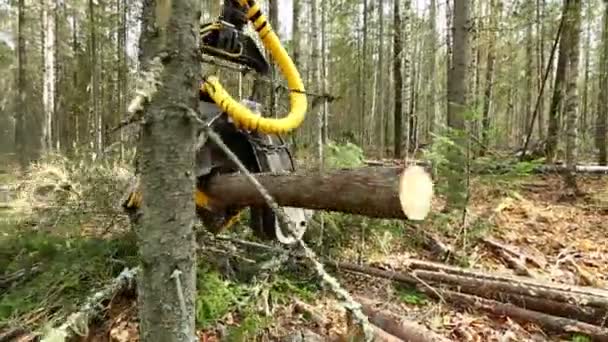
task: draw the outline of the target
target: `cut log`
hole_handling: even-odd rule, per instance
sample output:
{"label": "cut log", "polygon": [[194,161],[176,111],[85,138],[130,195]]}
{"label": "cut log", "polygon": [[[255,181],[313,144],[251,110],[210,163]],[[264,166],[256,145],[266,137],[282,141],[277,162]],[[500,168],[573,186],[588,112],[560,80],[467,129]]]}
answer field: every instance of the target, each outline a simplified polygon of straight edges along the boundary
{"label": "cut log", "polygon": [[[259,182],[264,186],[279,205],[317,210],[335,211],[377,218],[414,219],[424,218],[429,209],[432,195],[432,181],[426,172],[407,172],[416,166],[407,169],[382,167],[368,167],[327,171],[321,173],[314,171],[274,174],[263,173],[255,175]],[[266,202],[252,183],[245,176],[238,174],[220,175],[212,177],[204,190],[212,199],[211,206],[221,208],[231,205],[248,206],[262,205]]]}
{"label": "cut log", "polygon": [[393,335],[406,341],[415,342],[445,342],[450,340],[438,334],[415,322],[400,318],[390,312],[383,310],[379,310],[374,307],[376,303],[368,298],[358,296],[356,299],[362,305],[363,311],[368,317],[373,324]]}

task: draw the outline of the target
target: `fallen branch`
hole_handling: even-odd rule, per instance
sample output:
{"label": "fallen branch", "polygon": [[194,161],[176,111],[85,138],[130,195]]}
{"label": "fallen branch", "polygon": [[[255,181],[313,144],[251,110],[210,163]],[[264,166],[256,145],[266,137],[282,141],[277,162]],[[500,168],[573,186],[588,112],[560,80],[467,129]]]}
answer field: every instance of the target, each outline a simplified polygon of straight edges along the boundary
{"label": "fallen branch", "polygon": [[457,285],[461,291],[477,295],[487,296],[497,292],[503,292],[513,294],[540,297],[559,302],[563,302],[573,304],[591,306],[603,309],[608,309],[608,300],[607,298],[554,289],[536,287],[519,282],[514,278],[510,282],[506,282],[468,277],[423,270],[416,270],[412,273],[426,281],[434,283],[448,284]]}
{"label": "fallen branch", "polygon": [[36,274],[40,272],[40,264],[33,264],[30,268],[26,269],[22,269],[2,277],[0,277],[0,290],[5,289],[9,287],[16,282],[23,279]]}
{"label": "fallen branch", "polygon": [[608,315],[608,311],[596,308],[565,303],[538,297],[505,293],[495,293],[487,298],[502,302],[514,304],[520,307],[553,315],[577,320],[595,325],[604,326]]}
{"label": "fallen branch", "polygon": [[495,315],[503,316],[507,316],[519,322],[530,322],[538,325],[547,331],[558,333],[577,333],[584,334],[590,337],[595,341],[608,341],[608,329],[571,319],[554,316],[540,312],[524,309],[513,304],[503,303],[493,300],[482,298],[476,296],[449,291],[442,291],[442,295],[451,302],[459,303],[471,307],[488,312]]}
{"label": "fallen branch", "polygon": [[41,340],[41,342],[58,342],[65,341],[76,335],[85,336],[88,331],[88,325],[91,318],[97,314],[99,309],[99,303],[117,293],[120,292],[133,285],[138,268],[132,269],[125,269],[114,279],[112,283],[107,286],[103,289],[95,293],[87,299],[79,311],[70,315],[62,325],[57,328],[51,329]]}
{"label": "fallen branch", "polygon": [[532,288],[546,289],[560,291],[570,293],[604,298],[608,301],[608,291],[603,289],[563,284],[552,282],[543,281],[539,279],[535,279],[523,277],[516,277],[466,269],[462,268],[438,263],[415,259],[411,259],[407,261],[407,268],[411,270],[424,270],[440,272],[448,274],[460,275],[465,277],[469,277],[507,283],[517,283]]}
{"label": "fallen branch", "polygon": [[[576,172],[579,173],[589,174],[608,175],[608,166],[592,165],[576,165]],[[542,173],[563,173],[569,171],[565,165],[544,165],[535,169],[535,172]]]}
{"label": "fallen branch", "polygon": [[[400,200],[400,180],[403,170],[399,168],[381,168],[366,167],[355,169],[345,169],[320,172],[314,171],[272,174],[266,173],[256,174],[255,178],[281,206],[305,208],[309,209],[335,211],[378,218],[385,218],[406,219]],[[217,175],[211,179],[205,191],[213,199],[212,206],[220,208],[230,205],[251,206],[264,204],[265,200],[253,184],[243,174]],[[417,172],[406,182],[407,189],[412,189],[412,193],[405,192],[402,196],[421,206],[429,206],[432,194],[422,193],[415,193],[416,187],[427,187],[433,184],[427,176]]]}
{"label": "fallen branch", "polygon": [[493,246],[492,250],[493,250],[495,254],[503,260],[504,260],[508,267],[514,270],[516,275],[522,276],[533,277],[532,273],[530,271],[525,264],[525,258],[519,257],[519,258],[514,256],[504,249],[499,247]]}
{"label": "fallen branch", "polygon": [[495,240],[488,238],[482,238],[481,241],[491,247],[498,250],[502,250],[507,252],[516,257],[523,260],[528,261],[541,269],[545,267],[545,262],[540,261],[533,257],[525,254],[520,251],[515,247],[503,244]]}

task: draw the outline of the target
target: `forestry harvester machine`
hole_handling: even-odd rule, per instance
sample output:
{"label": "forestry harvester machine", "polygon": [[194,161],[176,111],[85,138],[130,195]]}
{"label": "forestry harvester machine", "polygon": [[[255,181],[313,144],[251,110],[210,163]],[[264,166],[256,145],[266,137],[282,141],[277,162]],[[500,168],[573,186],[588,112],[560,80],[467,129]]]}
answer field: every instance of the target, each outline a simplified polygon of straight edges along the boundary
{"label": "forestry harvester machine", "polygon": [[[251,173],[295,171],[295,165],[289,149],[280,135],[291,131],[300,126],[304,119],[307,105],[303,82],[297,69],[265,17],[261,12],[259,4],[252,0],[225,0],[220,15],[215,21],[200,26],[201,53],[251,68],[260,75],[270,74],[270,66],[252,38],[242,30],[249,20],[265,46],[278,65],[288,84],[291,111],[281,119],[264,116],[259,110],[259,104],[249,99],[235,100],[223,87],[216,76],[206,76],[200,88],[199,112],[202,120],[210,124],[211,128],[218,134],[229,148],[243,163]],[[235,206],[224,208],[213,208],[213,201],[205,190],[210,178],[219,174],[238,173],[239,169],[213,141],[207,139],[204,145],[197,150],[195,159],[196,185],[194,196],[197,215],[207,229],[216,234],[232,226],[246,208]],[[278,241],[285,244],[293,243],[305,233],[308,219],[305,209],[284,207],[293,230],[297,232],[295,238],[285,227],[281,227],[273,210],[267,205],[250,207],[250,227],[257,237]],[[126,211],[132,213],[140,208],[142,199],[139,191],[131,191],[123,204]],[[198,134],[204,134],[203,129]]]}

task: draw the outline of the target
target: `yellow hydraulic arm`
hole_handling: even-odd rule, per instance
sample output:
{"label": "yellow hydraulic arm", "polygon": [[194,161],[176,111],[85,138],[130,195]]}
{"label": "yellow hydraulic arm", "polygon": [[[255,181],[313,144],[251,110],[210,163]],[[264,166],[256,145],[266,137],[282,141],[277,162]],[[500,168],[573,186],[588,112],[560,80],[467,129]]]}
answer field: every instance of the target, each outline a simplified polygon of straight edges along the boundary
{"label": "yellow hydraulic arm", "polygon": [[298,128],[303,122],[307,108],[307,101],[304,91],[304,86],[299,73],[292,60],[281,44],[279,39],[267,19],[261,12],[259,4],[252,0],[238,0],[239,4],[247,9],[246,17],[253,25],[264,45],[269,51],[279,67],[281,72],[287,80],[290,94],[290,102],[291,110],[285,117],[277,119],[255,114],[248,108],[237,101],[224,89],[216,76],[207,76],[200,89],[206,93],[222,110],[228,114],[238,128],[250,131],[257,131],[267,134],[284,134]]}
{"label": "yellow hydraulic arm", "polygon": [[[278,65],[281,72],[287,80],[290,96],[291,111],[284,117],[279,119],[265,117],[254,113],[247,107],[235,100],[223,87],[216,76],[207,76],[201,88],[220,108],[230,116],[235,125],[239,128],[251,131],[257,131],[267,134],[283,134],[298,128],[303,122],[307,108],[307,101],[304,86],[299,72],[266,18],[261,12],[260,6],[254,0],[238,0],[239,4],[247,9],[246,17],[253,25],[264,45]],[[135,209],[140,207],[143,199],[140,192],[136,189],[130,193],[123,205],[127,209]],[[195,188],[194,199],[197,207],[207,207],[209,199],[201,190]]]}

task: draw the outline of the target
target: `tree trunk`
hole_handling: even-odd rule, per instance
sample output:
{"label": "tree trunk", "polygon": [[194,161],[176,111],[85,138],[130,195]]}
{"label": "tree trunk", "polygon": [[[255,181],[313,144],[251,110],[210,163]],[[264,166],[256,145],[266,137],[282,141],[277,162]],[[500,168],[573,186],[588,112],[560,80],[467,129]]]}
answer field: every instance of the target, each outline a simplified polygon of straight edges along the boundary
{"label": "tree trunk", "polygon": [[601,165],[608,165],[608,143],[607,138],[608,116],[608,102],[605,100],[608,99],[608,1],[604,0],[603,26],[602,39],[602,52],[600,58],[600,69],[597,116],[596,121],[596,144],[598,151],[598,163]]}
{"label": "tree trunk", "polygon": [[292,25],[292,59],[297,68],[301,68],[300,53],[300,43],[301,37],[300,28],[301,4],[301,0],[293,0]]}
{"label": "tree trunk", "polygon": [[415,48],[412,43],[410,30],[411,26],[411,0],[405,0],[403,3],[401,22],[402,27],[401,31],[402,35],[401,48],[402,68],[402,90],[403,94],[402,99],[402,112],[401,116],[402,124],[402,130],[405,129],[399,141],[402,147],[401,152],[405,146],[405,151],[407,152],[409,148],[410,137],[412,132],[410,112],[410,107],[412,103],[413,99],[410,92],[412,86],[413,74],[413,65],[411,58],[415,52]]}
{"label": "tree trunk", "polygon": [[428,75],[429,79],[427,80],[428,92],[427,108],[428,112],[427,116],[428,124],[428,132],[429,140],[426,142],[430,142],[433,137],[433,133],[435,132],[436,111],[436,98],[435,94],[436,80],[436,63],[437,40],[436,15],[437,7],[436,0],[431,0],[430,2],[429,23],[430,37],[429,36],[427,62],[429,66]]}
{"label": "tree trunk", "polygon": [[142,209],[142,216],[135,228],[137,234],[141,269],[137,282],[141,341],[177,341],[190,342],[195,338],[196,250],[193,228],[195,209],[192,199],[195,132],[194,125],[188,119],[188,113],[179,107],[187,106],[194,110],[198,108],[198,90],[200,78],[200,66],[198,56],[198,2],[193,0],[168,1],[164,0],[144,0],[142,34],[140,38],[140,60],[143,68],[147,69],[153,59],[159,58],[161,53],[170,53],[163,61],[164,67],[159,88],[146,109],[146,122],[142,127],[138,150],[138,156],[142,193],[146,199]]}
{"label": "tree trunk", "polygon": [[583,50],[584,54],[584,69],[582,89],[582,107],[580,112],[580,116],[578,120],[580,129],[580,137],[583,142],[587,136],[587,130],[589,99],[590,58],[591,46],[591,35],[592,13],[593,5],[589,2],[586,3],[586,20],[585,41]]}
{"label": "tree trunk", "polygon": [[465,157],[462,152],[467,148],[466,143],[468,139],[466,132],[465,119],[465,113],[468,109],[466,100],[467,88],[466,83],[470,54],[468,34],[469,30],[468,24],[469,18],[469,2],[465,0],[454,0],[453,31],[453,48],[452,61],[448,76],[448,125],[451,130],[450,134],[456,145],[450,149],[448,157],[450,165],[447,177],[450,189],[447,200],[449,208],[460,209],[465,205],[466,197]]}
{"label": "tree trunk", "polygon": [[[321,89],[320,93],[324,96],[328,93],[329,89],[328,75],[327,36],[327,12],[329,8],[328,1],[323,1],[321,8],[321,79]],[[329,141],[328,130],[329,104],[327,97],[323,99],[322,114],[321,143],[323,146]]]}
{"label": "tree trunk", "polygon": [[393,155],[395,159],[400,159],[402,154],[401,151],[401,143],[403,128],[403,124],[402,120],[403,116],[403,90],[404,86],[402,70],[402,53],[403,55],[402,38],[401,7],[399,0],[394,0],[393,3],[394,26],[393,41],[394,46],[393,69],[394,84],[395,89],[394,110],[394,128]]}
{"label": "tree trunk", "polygon": [[94,139],[93,143],[94,149],[98,156],[100,156],[103,148],[102,135],[102,124],[103,126],[102,115],[99,107],[100,101],[100,71],[98,54],[97,19],[97,15],[95,9],[96,6],[93,0],[89,0],[88,3],[89,25],[89,45],[91,80],[91,108],[92,128]]}
{"label": "tree trunk", "polygon": [[566,99],[564,111],[565,115],[566,135],[566,164],[569,172],[564,173],[564,179],[566,187],[574,194],[578,192],[576,180],[577,146],[577,129],[579,105],[577,88],[580,47],[581,7],[582,7],[581,0],[569,0],[569,33],[567,41],[568,61],[569,59],[568,78],[566,84]]}
{"label": "tree trunk", "polygon": [[[544,8],[545,0],[537,0],[536,8],[537,14],[537,26],[538,42],[537,46],[538,64],[538,103],[537,109],[538,125],[538,136],[541,141],[544,139],[544,94],[542,90],[546,81],[543,72],[543,66],[545,65],[544,48]],[[552,64],[552,60],[548,62]]]}
{"label": "tree trunk", "polygon": [[43,105],[43,126],[42,143],[45,150],[50,151],[53,147],[53,133],[53,124],[55,109],[55,92],[54,88],[55,84],[55,64],[54,59],[55,55],[54,50],[55,34],[54,15],[55,7],[52,1],[45,0],[41,0],[41,27],[43,31],[41,35],[42,41],[43,79],[43,95],[42,99]]}
{"label": "tree trunk", "polygon": [[527,5],[525,7],[527,13],[526,22],[526,47],[525,51],[526,55],[526,87],[527,91],[525,91],[525,117],[524,124],[522,127],[522,132],[526,132],[528,126],[532,119],[533,109],[533,104],[532,104],[534,84],[535,75],[534,71],[533,40],[533,25],[534,3],[531,1],[527,1]]}
{"label": "tree trunk", "polygon": [[561,104],[564,92],[564,83],[566,76],[568,61],[567,41],[571,31],[570,22],[570,18],[567,9],[568,8],[567,3],[572,0],[566,0],[562,13],[566,20],[560,39],[559,46],[559,50],[557,68],[555,74],[553,93],[549,111],[549,122],[547,134],[546,154],[547,160],[549,163],[553,162],[556,156],[556,152],[558,143],[558,136],[560,128],[560,112]]}
{"label": "tree trunk", "polygon": [[[490,123],[490,113],[492,101],[493,79],[494,73],[495,51],[494,45],[495,41],[495,34],[490,30],[488,42],[488,48],[485,81],[485,87],[483,99],[482,116],[482,127],[481,138],[482,145],[480,151],[480,155],[484,156],[490,143],[489,139]],[[496,22],[495,18],[497,14],[495,11],[496,4],[495,0],[491,0],[490,5],[490,25],[492,31],[496,27]]]}
{"label": "tree trunk", "polygon": [[384,50],[385,52],[384,43],[385,22],[384,9],[385,0],[378,0],[378,17],[379,21],[378,36],[378,57],[376,90],[377,103],[377,107],[376,121],[371,123],[376,127],[377,136],[379,140],[376,142],[380,148],[380,155],[383,156],[384,150],[383,146],[384,142],[384,131],[383,126],[387,116],[385,112],[387,109],[384,105],[384,97],[383,99],[384,92],[387,88],[384,82]]}
{"label": "tree trunk", "polygon": [[16,150],[22,170],[25,170],[29,164],[29,156],[27,136],[27,123],[29,114],[27,109],[28,99],[27,97],[28,93],[26,87],[26,73],[25,64],[26,66],[25,28],[25,7],[24,0],[19,0],[18,5],[18,38],[17,57],[18,61],[17,78],[17,89],[18,93],[16,122],[15,133],[15,142]]}
{"label": "tree trunk", "polygon": [[367,94],[368,72],[368,33],[369,19],[368,0],[363,0],[363,6],[362,49],[362,54],[360,62],[361,66],[360,68],[359,79],[361,89],[360,106],[361,125],[360,129],[361,137],[361,146],[365,146],[365,142],[369,133],[365,123],[367,122],[366,115],[367,117]]}
{"label": "tree trunk", "polygon": [[[406,219],[399,201],[399,184],[401,168],[376,167],[366,167],[357,169],[327,170],[321,174],[317,171],[298,172],[286,174],[256,174],[256,177],[280,206],[296,207],[320,210],[337,211],[346,213],[364,215],[369,217]],[[212,206],[222,208],[229,205],[246,206],[252,206],[264,204],[264,200],[257,190],[246,177],[237,174],[233,175],[222,175],[212,178],[209,183],[208,188],[204,189],[214,200]],[[301,189],[316,189],[313,191],[301,191]],[[295,188],[292,184],[299,184]]]}

